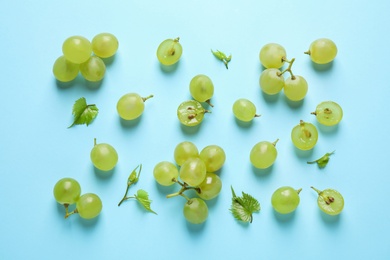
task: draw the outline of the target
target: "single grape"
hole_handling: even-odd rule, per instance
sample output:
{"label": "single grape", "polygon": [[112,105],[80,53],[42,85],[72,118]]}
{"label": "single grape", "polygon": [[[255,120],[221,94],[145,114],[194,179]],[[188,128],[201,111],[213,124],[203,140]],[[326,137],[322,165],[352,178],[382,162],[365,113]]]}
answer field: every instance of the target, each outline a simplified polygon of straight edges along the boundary
{"label": "single grape", "polygon": [[192,78],[190,82],[189,89],[192,96],[196,101],[201,102],[208,102],[210,105],[209,101],[212,97],[214,93],[214,86],[211,80],[208,76],[201,74],[199,74]]}
{"label": "single grape", "polygon": [[80,64],[80,71],[83,77],[87,80],[93,82],[101,81],[104,77],[106,69],[105,63],[104,63],[102,59],[96,56],[92,56],[85,62]]}
{"label": "single grape", "polygon": [[81,196],[77,202],[76,207],[76,212],[79,213],[80,217],[84,219],[91,219],[97,217],[100,213],[102,209],[102,202],[100,198],[96,194],[90,193],[86,193]]}
{"label": "single grape", "polygon": [[173,163],[165,161],[162,161],[157,164],[154,168],[153,173],[155,180],[161,185],[165,186],[169,186],[175,183],[174,179],[175,180],[178,178],[179,172],[177,168]]}
{"label": "single grape", "polygon": [[179,42],[179,38],[175,38],[177,39],[167,39],[160,43],[160,44],[157,49],[157,53],[156,54],[158,59],[161,64],[168,66],[172,65],[178,62],[181,56],[183,51],[182,46]]}
{"label": "single grape", "polygon": [[306,96],[308,89],[308,85],[306,80],[301,76],[293,76],[293,77],[286,78],[284,88],[284,93],[287,98],[292,101],[298,101],[302,100]]}
{"label": "single grape", "polygon": [[300,200],[299,194],[301,190],[302,189],[296,190],[291,187],[287,186],[284,186],[279,188],[272,194],[271,201],[274,210],[281,214],[287,214],[292,212],[295,211],[299,204]]}
{"label": "single grape", "polygon": [[266,68],[275,68],[277,69],[282,67],[285,62],[286,56],[286,51],[283,46],[280,45],[276,43],[271,43],[264,45],[261,49],[259,54],[259,58],[262,65]]}
{"label": "single grape", "polygon": [[318,194],[318,197],[317,202],[320,209],[325,213],[329,215],[337,215],[341,213],[344,207],[344,199],[342,195],[337,191],[333,189],[326,189],[322,191],[319,190],[313,187],[310,188],[314,189]]}
{"label": "single grape", "polygon": [[204,162],[201,159],[197,158],[189,158],[181,167],[179,173],[180,179],[189,185],[195,187],[201,184],[204,180],[206,176],[206,166]]}
{"label": "single grape", "polygon": [[259,169],[265,169],[273,165],[277,157],[277,150],[275,146],[278,141],[278,139],[273,143],[271,143],[267,141],[263,141],[258,143],[254,145],[250,153],[250,160],[253,166]]}
{"label": "single grape", "polygon": [[66,56],[60,56],[55,62],[53,66],[53,73],[55,77],[58,81],[64,82],[68,82],[74,80],[77,76],[79,72],[79,64],[76,64],[71,62],[64,57]]}
{"label": "single grape", "polygon": [[326,38],[321,38],[312,42],[310,46],[308,51],[304,53],[310,55],[311,60],[316,63],[319,64],[325,64],[330,62],[333,61],[337,54],[337,47],[335,43],[331,40]]}
{"label": "single grape", "polygon": [[109,33],[100,33],[95,36],[92,40],[91,45],[92,43],[92,50],[96,56],[100,57],[101,58],[108,58],[114,56],[117,51],[119,44],[118,40],[113,34]]}
{"label": "single grape", "polygon": [[177,165],[181,166],[184,162],[190,158],[195,158],[199,157],[199,154],[198,149],[194,143],[187,141],[185,141],[180,143],[175,147],[174,154],[174,158]]}
{"label": "single grape", "polygon": [[76,64],[80,64],[86,62],[90,57],[92,53],[92,47],[90,41],[84,37],[80,36],[71,36],[64,41],[62,48],[63,53],[67,60],[71,62]]}
{"label": "single grape", "polygon": [[269,95],[274,95],[280,92],[283,88],[285,84],[285,80],[280,70],[275,68],[270,68],[265,70],[261,73],[259,83],[261,88],[263,92]]}
{"label": "single grape", "polygon": [[254,117],[258,117],[260,116],[256,114],[256,107],[251,101],[247,99],[242,98],[235,101],[232,108],[234,116],[239,120],[245,122],[250,122]]}
{"label": "single grape", "polygon": [[197,101],[193,100],[189,100],[184,102],[180,104],[177,110],[177,115],[179,120],[183,125],[190,126],[195,126],[199,124],[203,121],[204,115],[204,114],[209,112],[210,111],[204,109],[202,105]]}
{"label": "single grape", "polygon": [[102,143],[96,144],[96,138],[94,141],[94,146],[91,151],[90,153],[90,157],[93,164],[97,169],[104,171],[109,171],[113,169],[116,165],[118,160],[118,155],[114,147],[109,144],[105,143]]}
{"label": "single grape", "polygon": [[293,143],[298,149],[303,150],[309,150],[313,148],[317,142],[318,138],[318,132],[316,127],[312,124],[301,120],[299,124],[293,128],[291,134],[291,138]]}
{"label": "single grape", "polygon": [[199,197],[205,200],[210,200],[216,197],[220,192],[222,188],[222,182],[219,176],[214,173],[206,173],[206,176],[203,182],[196,188],[200,189],[196,191]]}
{"label": "single grape", "polygon": [[317,105],[315,112],[311,112],[316,116],[318,122],[323,125],[328,126],[333,126],[338,124],[342,119],[343,115],[343,111],[340,105],[335,102],[331,101],[324,101]]}
{"label": "single grape", "polygon": [[208,209],[207,205],[202,199],[196,198],[191,198],[186,202],[184,206],[183,211],[184,216],[187,221],[193,224],[200,224],[206,221],[206,220],[208,216]]}
{"label": "single grape", "polygon": [[149,99],[153,97],[153,95],[144,98],[139,95],[136,93],[129,93],[124,95],[118,100],[117,105],[117,111],[120,117],[125,120],[133,120],[141,116],[144,110],[144,102]]}
{"label": "single grape", "polygon": [[214,172],[219,170],[223,165],[226,159],[226,155],[224,151],[220,146],[216,145],[209,145],[202,149],[199,155],[199,158],[205,163],[207,172]]}
{"label": "single grape", "polygon": [[66,205],[70,205],[76,203],[78,200],[80,196],[81,192],[81,188],[79,184],[75,179],[71,178],[62,178],[56,183],[54,187],[53,192],[55,199],[58,203]]}

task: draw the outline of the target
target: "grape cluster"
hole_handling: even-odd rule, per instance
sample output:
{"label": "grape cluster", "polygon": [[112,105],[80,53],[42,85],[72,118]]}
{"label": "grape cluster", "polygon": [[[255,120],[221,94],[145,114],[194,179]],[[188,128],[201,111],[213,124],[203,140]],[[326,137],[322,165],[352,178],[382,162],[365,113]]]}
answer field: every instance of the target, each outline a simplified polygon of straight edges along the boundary
{"label": "grape cluster", "polygon": [[72,36],[68,38],[63,42],[62,49],[63,55],[57,58],[53,66],[53,73],[56,79],[61,82],[69,82],[75,79],[79,73],[88,81],[93,82],[98,82],[103,79],[106,71],[106,66],[103,60],[114,56],[118,48],[119,43],[116,37],[109,33],[100,33],[93,38],[91,42],[86,38],[82,36]]}
{"label": "grape cluster", "polygon": [[[66,211],[65,218],[69,217],[70,215],[78,213],[81,218],[86,219],[92,219],[98,216],[102,209],[102,202],[98,195],[91,193],[86,193],[81,196],[81,188],[79,183],[75,179],[71,178],[61,178],[55,185],[53,191],[54,196],[56,201],[64,206]],[[69,213],[69,205],[77,204],[74,210]]]}
{"label": "grape cluster", "polygon": [[[217,173],[222,167],[226,159],[225,151],[219,145],[209,145],[203,148],[200,152],[194,143],[188,141],[184,141],[176,145],[174,152],[174,158],[176,165],[168,161],[162,161],[155,165],[153,172],[155,180],[161,185],[166,186],[170,186],[176,183],[180,185],[181,189],[175,193],[167,195],[168,198],[176,196],[183,196],[186,200],[183,209],[184,216],[187,221],[194,224],[199,224],[205,222],[208,216],[208,206],[204,200],[211,200],[218,196],[222,188],[222,182]],[[188,190],[194,190],[199,197],[190,198],[183,193]]]}

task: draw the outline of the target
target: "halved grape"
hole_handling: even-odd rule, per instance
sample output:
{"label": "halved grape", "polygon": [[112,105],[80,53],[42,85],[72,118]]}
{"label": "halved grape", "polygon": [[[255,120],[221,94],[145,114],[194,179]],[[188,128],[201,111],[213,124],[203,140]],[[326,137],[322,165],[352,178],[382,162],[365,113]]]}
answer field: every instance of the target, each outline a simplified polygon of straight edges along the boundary
{"label": "halved grape", "polygon": [[337,191],[333,189],[326,189],[322,191],[319,190],[313,187],[310,188],[314,189],[318,194],[318,197],[317,202],[320,209],[325,213],[329,215],[337,215],[341,213],[344,207],[344,199],[342,195]]}
{"label": "halved grape", "polygon": [[105,143],[102,143],[96,144],[96,140],[95,138],[95,143],[90,153],[90,157],[93,164],[97,169],[104,171],[109,171],[113,169],[116,165],[118,160],[118,155],[114,147],[109,144]]}
{"label": "halved grape", "polygon": [[282,45],[275,43],[268,43],[262,47],[259,54],[259,58],[262,65],[266,68],[281,68],[285,62],[286,56],[286,51]]}
{"label": "halved grape", "polygon": [[316,144],[318,139],[318,132],[316,127],[312,124],[301,120],[299,124],[293,128],[291,134],[291,138],[293,143],[298,149],[303,150],[309,150],[313,148]]}
{"label": "halved grape", "polygon": [[279,188],[272,194],[271,201],[274,210],[281,214],[287,214],[292,212],[295,211],[299,204],[300,200],[299,194],[301,190],[302,189],[296,190],[291,187],[287,186],[284,186]]}
{"label": "halved grape", "polygon": [[61,178],[55,185],[53,191],[54,196],[56,201],[61,204],[66,205],[70,205],[76,203],[80,197],[81,192],[81,188],[79,184],[75,179],[71,178]]}
{"label": "halved grape", "polygon": [[92,40],[92,50],[96,56],[97,56],[101,58],[108,58],[114,56],[118,48],[119,44],[118,40],[113,34],[109,33],[100,33],[95,36]]}
{"label": "halved grape", "polygon": [[177,168],[173,163],[165,161],[162,161],[157,164],[154,168],[153,173],[155,180],[161,185],[165,186],[169,186],[175,183],[174,179],[175,180],[178,178],[179,172]]}
{"label": "halved grape", "polygon": [[335,43],[331,40],[326,38],[321,38],[312,42],[310,46],[308,51],[304,53],[309,54],[312,61],[318,64],[325,64],[330,62],[333,61],[337,54],[337,47]]}
{"label": "halved grape", "polygon": [[223,165],[226,159],[226,155],[224,151],[220,146],[216,145],[209,145],[202,149],[202,150],[199,155],[199,158],[204,162],[206,166],[206,170],[209,172],[214,172],[219,170]]}
{"label": "halved grape", "polygon": [[233,113],[237,119],[244,122],[248,122],[252,120],[255,116],[256,117],[260,116],[256,114],[256,107],[251,101],[247,99],[242,98],[240,99],[239,99],[234,102],[232,110],[233,110]]}
{"label": "halved grape", "polygon": [[71,62],[64,57],[66,56],[60,56],[55,62],[53,66],[53,73],[55,77],[58,81],[64,82],[68,82],[74,80],[77,76],[79,72],[79,64],[76,64]]}
{"label": "halved grape", "polygon": [[183,125],[190,126],[195,126],[199,124],[203,121],[204,115],[206,113],[210,111],[204,109],[202,105],[197,101],[193,100],[189,100],[184,102],[180,104],[177,110],[177,115],[179,120]]}
{"label": "halved grape", "polygon": [[204,162],[201,159],[197,158],[189,158],[181,167],[179,173],[180,179],[189,185],[195,187],[202,183],[204,180],[206,176],[206,166]]}
{"label": "halved grape", "polygon": [[184,206],[183,211],[184,216],[187,221],[193,224],[200,224],[206,221],[208,216],[208,209],[207,205],[202,199],[196,198],[191,198],[186,202]]}
{"label": "halved grape", "polygon": [[92,47],[90,41],[84,37],[80,36],[71,36],[64,41],[62,48],[63,53],[67,60],[71,62],[76,64],[80,64],[86,62],[90,57],[92,53]]}
{"label": "halved grape", "polygon": [[80,71],[83,77],[87,80],[92,82],[96,82],[102,80],[104,77],[106,69],[105,63],[102,60],[102,59],[96,56],[92,56],[85,62],[80,64]]}
{"label": "halved grape", "polygon": [[342,120],[343,115],[343,111],[340,105],[335,102],[331,101],[324,101],[317,105],[315,112],[311,112],[316,116],[318,122],[323,125],[327,126],[331,126],[336,125]]}
{"label": "halved grape", "polygon": [[156,54],[158,59],[161,64],[168,66],[172,65],[178,62],[181,56],[183,51],[182,46],[179,42],[179,38],[175,38],[177,39],[167,39],[160,43],[160,44],[157,49],[157,53]]}
{"label": "halved grape", "polygon": [[129,93],[124,95],[118,100],[117,105],[117,111],[120,117],[125,120],[133,120],[141,116],[144,110],[144,102],[149,99],[153,97],[153,95],[144,98],[139,95],[140,94],[134,93]]}
{"label": "halved grape", "polygon": [[301,76],[293,76],[293,77],[286,78],[284,88],[284,93],[287,98],[292,101],[298,101],[302,100],[306,96],[308,89],[308,85],[306,80]]}
{"label": "halved grape", "polygon": [[195,158],[199,157],[199,154],[198,149],[194,143],[187,141],[185,141],[180,143],[175,147],[174,154],[174,158],[176,163],[180,166],[187,160],[190,158]]}
{"label": "halved grape", "polygon": [[220,192],[222,188],[222,182],[219,176],[214,173],[206,173],[206,176],[203,182],[198,186],[199,190],[199,192],[197,189],[197,193],[199,197],[205,200],[210,200],[216,197]]}
{"label": "halved grape", "polygon": [[270,68],[265,70],[261,73],[259,81],[260,87],[264,93],[268,94],[269,95],[274,95],[280,92],[283,88],[285,84],[285,81],[283,76],[280,70],[275,68]]}
{"label": "halved grape", "polygon": [[267,141],[263,141],[258,143],[254,145],[250,153],[250,160],[253,166],[260,169],[265,169],[273,165],[277,157],[277,151],[276,147],[275,147],[278,140],[277,140],[273,143],[271,143]]}
{"label": "halved grape", "polygon": [[79,213],[80,217],[84,219],[91,219],[97,217],[100,213],[102,209],[102,202],[100,198],[96,194],[92,193],[86,193],[81,196],[77,202],[76,207],[76,212]]}

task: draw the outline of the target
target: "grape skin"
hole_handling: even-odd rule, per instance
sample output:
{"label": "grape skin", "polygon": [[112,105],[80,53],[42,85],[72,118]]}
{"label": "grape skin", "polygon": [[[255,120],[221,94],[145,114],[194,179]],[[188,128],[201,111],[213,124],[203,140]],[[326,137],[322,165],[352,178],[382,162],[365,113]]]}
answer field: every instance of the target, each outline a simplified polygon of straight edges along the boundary
{"label": "grape skin", "polygon": [[179,173],[180,179],[186,183],[191,186],[196,187],[201,184],[204,180],[206,176],[206,166],[204,162],[200,159],[198,158],[189,158],[181,167]]}
{"label": "grape skin", "polygon": [[81,196],[77,202],[76,207],[77,213],[79,213],[80,217],[84,219],[91,219],[97,217],[100,213],[102,209],[102,202],[100,198],[96,194],[90,193],[86,193]]}
{"label": "grape skin", "polygon": [[129,93],[124,95],[118,100],[117,105],[117,111],[120,117],[125,120],[133,120],[139,117],[140,117],[144,110],[144,101],[142,97],[136,93]]}
{"label": "grape skin", "polygon": [[119,44],[118,40],[113,34],[109,33],[100,33],[95,36],[92,40],[91,45],[92,43],[92,50],[96,56],[100,57],[101,58],[107,58],[112,57],[116,53],[119,46]]}
{"label": "grape skin", "polygon": [[284,93],[287,98],[292,101],[301,101],[306,95],[308,91],[308,84],[306,80],[301,76],[293,76],[295,77],[290,77],[285,80]]}
{"label": "grape skin", "polygon": [[259,83],[261,88],[263,92],[269,95],[274,95],[280,92],[283,88],[285,84],[285,82],[284,78],[281,74],[280,70],[279,70],[275,68],[270,68],[263,71],[260,76]]}
{"label": "grape skin", "polygon": [[92,82],[96,82],[101,81],[104,77],[106,69],[105,63],[104,63],[102,59],[96,56],[91,56],[87,61],[81,64],[80,65],[80,71],[83,77],[87,80]]}
{"label": "grape skin", "polygon": [[259,54],[259,58],[262,65],[266,68],[275,68],[277,69],[282,67],[285,62],[286,55],[286,51],[283,46],[280,45],[276,43],[271,43],[264,45],[261,49]]}
{"label": "grape skin", "polygon": [[209,172],[215,172],[219,170],[223,165],[226,159],[226,155],[224,151],[220,146],[216,145],[209,145],[202,149],[202,150],[199,155],[199,158],[204,162],[206,166],[206,170]]}
{"label": "grape skin", "polygon": [[199,157],[199,154],[198,149],[194,143],[187,141],[185,141],[180,143],[175,147],[174,154],[174,159],[177,164],[177,165],[181,166],[184,162],[190,158],[195,158]]}
{"label": "grape skin", "polygon": [[169,186],[175,183],[173,180],[178,178],[179,172],[176,166],[172,163],[167,161],[162,161],[164,162],[160,162],[154,167],[153,174],[155,179],[160,185],[165,186]]}
{"label": "grape skin", "polygon": [[175,38],[177,39],[167,39],[160,43],[160,45],[158,46],[156,54],[158,59],[160,63],[166,66],[170,66],[178,62],[179,61],[183,51],[182,46],[179,42],[179,38]]}
{"label": "grape skin", "polygon": [[316,116],[317,121],[321,124],[327,126],[332,126],[336,125],[342,120],[343,116],[343,111],[340,105],[335,102],[331,101],[324,101],[317,105],[315,112],[311,113]]}
{"label": "grape skin", "polygon": [[116,165],[118,160],[118,155],[114,147],[109,144],[103,143],[99,143],[101,144],[95,144],[91,151],[90,156],[92,162],[95,167],[100,170],[105,171],[109,171],[113,169]]}
{"label": "grape skin", "polygon": [[64,57],[66,56],[59,56],[61,57],[57,58],[53,65],[53,73],[55,77],[58,81],[65,82],[69,82],[75,79],[77,76],[79,72],[79,64],[76,64],[71,62]]}
{"label": "grape skin", "polygon": [[264,169],[268,168],[273,165],[277,157],[277,150],[274,144],[267,141],[263,141],[254,145],[250,153],[250,160],[253,166],[259,169]]}
{"label": "grape skin", "polygon": [[273,194],[271,198],[271,203],[275,211],[281,214],[287,214],[292,212],[295,211],[298,206],[300,201],[299,192],[301,190],[296,190],[291,187],[287,186],[285,186],[277,189]]}
{"label": "grape skin", "polygon": [[232,108],[234,116],[239,120],[245,122],[250,122],[256,115],[256,107],[250,100],[242,98],[235,101]]}
{"label": "grape skin", "polygon": [[341,213],[344,207],[344,199],[342,195],[337,191],[333,189],[326,189],[322,191],[317,190],[316,188],[312,187],[318,194],[318,196],[317,203],[320,209],[325,213],[333,216],[337,215]]}
{"label": "grape skin", "polygon": [[312,124],[301,120],[299,124],[292,129],[291,136],[292,141],[295,146],[296,147],[301,150],[309,150],[313,148],[316,144],[318,139],[318,132],[316,127]]}
{"label": "grape skin", "polygon": [[63,42],[63,44],[62,49],[63,53],[67,60],[71,62],[76,64],[80,64],[86,62],[90,57],[92,53],[92,47],[90,41],[84,37],[80,36],[72,36],[68,38]]}
{"label": "grape skin", "polygon": [[222,182],[219,176],[214,173],[207,173],[205,178],[204,180],[198,187],[200,190],[200,192],[197,191],[198,196],[203,199],[206,200],[210,200],[218,196],[222,188]]}
{"label": "grape skin", "polygon": [[192,78],[190,82],[190,87],[189,85],[190,92],[193,98],[199,102],[205,102],[209,101],[212,97],[214,93],[214,86],[211,80],[208,76],[201,74],[199,74]]}
{"label": "grape skin", "polygon": [[208,216],[208,209],[207,204],[201,199],[197,198],[193,198],[188,200],[185,204],[183,208],[183,212],[185,219],[189,222],[193,224],[200,224],[206,221]]}
{"label": "grape skin", "polygon": [[65,204],[69,205],[73,204],[77,202],[80,196],[81,192],[81,188],[79,184],[75,179],[71,178],[61,178],[55,185],[53,189],[53,194],[55,198],[56,201],[61,204]]}
{"label": "grape skin", "polygon": [[337,47],[335,43],[331,40],[326,38],[321,38],[312,42],[309,48],[309,51],[306,52],[306,54],[309,54],[312,61],[318,64],[326,64],[332,61],[333,61],[337,54]]}

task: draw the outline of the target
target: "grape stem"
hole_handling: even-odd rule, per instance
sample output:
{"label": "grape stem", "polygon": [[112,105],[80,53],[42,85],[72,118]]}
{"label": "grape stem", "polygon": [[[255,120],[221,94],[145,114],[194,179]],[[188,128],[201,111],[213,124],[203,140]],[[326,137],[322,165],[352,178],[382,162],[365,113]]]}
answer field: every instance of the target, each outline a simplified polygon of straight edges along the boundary
{"label": "grape stem", "polygon": [[[142,164],[140,164],[132,171],[128,178],[127,184],[126,191],[123,197],[119,203],[118,202],[118,207],[126,200],[130,199],[135,197],[128,197],[127,195],[130,187],[138,181],[142,168]],[[139,166],[139,170],[137,175],[136,171],[138,168]]]}
{"label": "grape stem", "polygon": [[276,146],[276,145],[279,140],[280,139],[276,139],[272,144],[272,145]]}
{"label": "grape stem", "polygon": [[65,216],[65,219],[74,214],[77,214],[78,212],[77,208],[75,209],[71,212],[67,212]]}
{"label": "grape stem", "polygon": [[182,196],[188,200],[189,200],[189,198],[183,194],[186,190],[194,189],[195,190],[199,193],[200,193],[200,189],[197,187],[188,186],[188,184],[187,183],[183,183],[174,178],[172,181],[175,182],[181,186],[181,189],[177,192],[170,194],[169,194],[165,197],[170,198],[177,196]]}
{"label": "grape stem", "polygon": [[148,95],[150,96],[144,97],[142,98],[143,102],[144,102],[149,99],[155,96],[153,95]]}
{"label": "grape stem", "polygon": [[[210,99],[206,100],[205,102],[212,107],[213,107],[215,106],[211,103]],[[206,109],[206,111],[207,111],[207,110]]]}
{"label": "grape stem", "polygon": [[311,186],[311,188],[317,192],[319,196],[321,196],[324,200],[327,205],[329,205],[334,202],[335,198],[334,200],[334,197],[328,196],[326,198],[323,194],[323,192],[315,188],[316,187]]}
{"label": "grape stem", "polygon": [[286,69],[279,73],[277,74],[280,76],[284,74],[285,72],[289,72],[291,76],[291,79],[294,80],[295,78],[294,74],[292,72],[291,68],[295,60],[295,58],[292,58],[290,61],[286,59],[282,59],[285,61],[289,63],[289,65]]}

